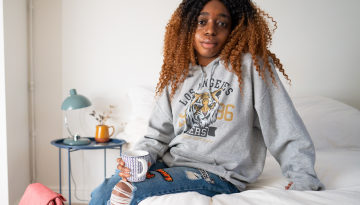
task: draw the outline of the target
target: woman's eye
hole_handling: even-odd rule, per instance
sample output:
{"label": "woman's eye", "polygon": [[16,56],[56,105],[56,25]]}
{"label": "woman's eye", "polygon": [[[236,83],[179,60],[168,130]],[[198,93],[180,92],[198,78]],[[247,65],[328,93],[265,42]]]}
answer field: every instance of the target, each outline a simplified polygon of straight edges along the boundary
{"label": "woman's eye", "polygon": [[200,25],[205,25],[206,23],[206,21],[204,20],[199,20],[198,23]]}
{"label": "woman's eye", "polygon": [[227,23],[223,22],[218,22],[218,25],[221,27],[226,27],[227,25]]}

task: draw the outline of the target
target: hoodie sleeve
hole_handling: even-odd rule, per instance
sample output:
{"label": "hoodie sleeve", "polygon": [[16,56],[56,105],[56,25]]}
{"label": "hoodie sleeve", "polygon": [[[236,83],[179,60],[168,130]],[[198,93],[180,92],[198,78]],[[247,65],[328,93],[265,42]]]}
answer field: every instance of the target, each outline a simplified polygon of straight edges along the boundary
{"label": "hoodie sleeve", "polygon": [[156,162],[157,158],[162,157],[168,149],[168,145],[174,137],[174,129],[173,127],[171,110],[170,99],[166,90],[164,90],[161,96],[157,99],[148,123],[147,134],[135,145],[135,149],[145,150],[149,152],[151,157],[151,162],[152,164]]}
{"label": "hoodie sleeve", "polygon": [[262,132],[265,143],[269,151],[276,159],[280,165],[283,175],[294,183],[289,189],[298,190],[320,190],[325,188],[318,178],[314,169],[315,159],[315,149],[309,134],[302,120],[296,110],[289,96],[281,82],[273,65],[271,63],[273,72],[275,77],[276,85],[273,84],[269,72],[265,75],[266,82],[262,79],[254,69],[252,76],[254,89],[254,106],[257,114],[257,118],[255,124]]}

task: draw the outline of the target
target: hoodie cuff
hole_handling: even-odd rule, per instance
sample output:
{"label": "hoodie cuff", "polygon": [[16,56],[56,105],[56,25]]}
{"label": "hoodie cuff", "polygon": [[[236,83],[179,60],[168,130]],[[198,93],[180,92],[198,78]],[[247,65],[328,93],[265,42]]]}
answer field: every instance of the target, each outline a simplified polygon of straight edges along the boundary
{"label": "hoodie cuff", "polygon": [[290,190],[306,191],[307,190],[312,191],[316,191],[325,190],[325,186],[321,183],[319,179],[315,178],[311,178],[309,179],[295,179],[291,180],[289,180],[293,182],[293,183],[289,189]]}

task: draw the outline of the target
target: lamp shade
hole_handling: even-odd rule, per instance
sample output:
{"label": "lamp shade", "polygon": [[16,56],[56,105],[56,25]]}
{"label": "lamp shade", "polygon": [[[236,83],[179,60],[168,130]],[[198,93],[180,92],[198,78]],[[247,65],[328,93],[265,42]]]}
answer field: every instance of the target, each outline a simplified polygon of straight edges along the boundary
{"label": "lamp shade", "polygon": [[65,99],[62,104],[61,109],[64,110],[73,110],[88,107],[92,104],[91,103],[86,97],[77,94],[76,89],[71,89],[70,92],[70,96]]}

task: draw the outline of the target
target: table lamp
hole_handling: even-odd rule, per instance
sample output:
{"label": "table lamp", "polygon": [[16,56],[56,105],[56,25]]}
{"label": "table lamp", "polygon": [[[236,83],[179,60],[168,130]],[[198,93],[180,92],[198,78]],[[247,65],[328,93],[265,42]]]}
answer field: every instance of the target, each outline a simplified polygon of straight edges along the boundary
{"label": "table lamp", "polygon": [[[62,104],[61,108],[63,111],[74,110],[88,107],[92,104],[91,103],[86,97],[77,94],[76,89],[71,89],[70,92],[70,96],[65,99]],[[75,135],[74,136],[70,130],[68,123],[66,113],[65,115],[64,123],[69,135],[69,137],[63,140],[64,144],[76,146],[81,145],[86,145],[91,143],[90,139],[81,137],[77,134]]]}

